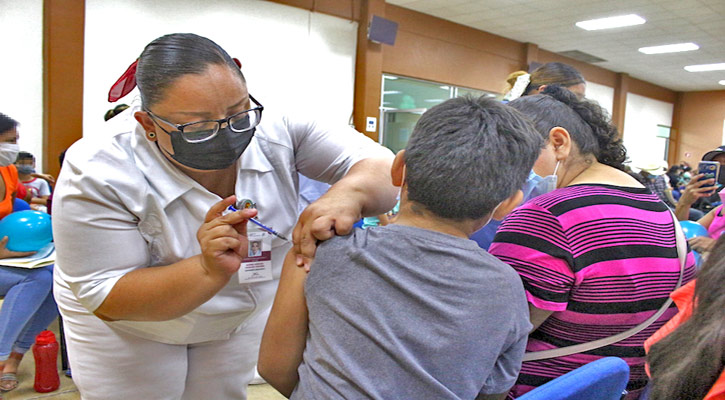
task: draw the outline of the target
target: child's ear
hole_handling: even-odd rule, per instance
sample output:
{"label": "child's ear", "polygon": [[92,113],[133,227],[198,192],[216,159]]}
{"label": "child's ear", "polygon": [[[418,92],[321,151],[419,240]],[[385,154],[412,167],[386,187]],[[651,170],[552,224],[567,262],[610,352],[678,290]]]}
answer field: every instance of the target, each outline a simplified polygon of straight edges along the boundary
{"label": "child's ear", "polygon": [[502,201],[493,213],[492,218],[496,220],[502,220],[515,208],[522,202],[523,198],[523,193],[521,190],[517,190],[515,193],[508,198]]}
{"label": "child's ear", "polygon": [[401,187],[405,180],[405,167],[404,154],[405,150],[400,150],[396,155],[392,165],[391,170],[392,184],[397,187]]}

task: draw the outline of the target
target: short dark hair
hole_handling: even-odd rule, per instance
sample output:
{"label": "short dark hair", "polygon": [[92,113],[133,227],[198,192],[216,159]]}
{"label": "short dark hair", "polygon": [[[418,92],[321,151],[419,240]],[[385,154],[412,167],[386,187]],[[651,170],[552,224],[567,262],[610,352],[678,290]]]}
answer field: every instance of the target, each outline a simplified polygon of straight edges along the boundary
{"label": "short dark hair", "polygon": [[600,163],[624,170],[623,164],[626,159],[626,151],[616,127],[612,124],[606,111],[596,103],[585,99],[579,100],[576,95],[558,85],[551,85],[544,89],[541,94],[518,98],[508,104],[515,108],[531,119],[542,136],[547,140],[552,127],[562,127],[568,131],[582,155],[593,154]]}
{"label": "short dark hair", "polygon": [[228,53],[217,44],[211,40],[201,36],[189,33],[174,33],[157,38],[147,45],[139,57],[136,74],[136,79],[143,105],[149,107],[161,100],[166,89],[177,79],[184,75],[191,74],[201,74],[211,65],[226,65],[238,73],[243,83],[245,79],[240,69]]}
{"label": "short dark hair", "polygon": [[580,72],[573,67],[567,64],[556,62],[551,62],[540,66],[531,73],[530,82],[522,95],[526,95],[532,91],[538,89],[544,85],[551,85],[556,84],[565,87],[569,87],[586,82]]}
{"label": "short dark hair", "polygon": [[423,206],[429,211],[440,217],[457,220],[482,218],[494,210],[497,205],[522,187],[544,143],[532,124],[517,111],[495,100],[483,97],[460,97],[448,100],[428,110],[416,124],[405,153],[407,195],[409,200]]}
{"label": "short dark hair", "polygon": [[13,129],[17,128],[18,124],[19,124],[17,121],[2,113],[0,113],[0,134],[3,134]]}
{"label": "short dark hair", "polygon": [[20,151],[17,156],[16,162],[21,161],[27,160],[31,160],[34,161],[35,159],[35,157],[31,153],[24,151]]}

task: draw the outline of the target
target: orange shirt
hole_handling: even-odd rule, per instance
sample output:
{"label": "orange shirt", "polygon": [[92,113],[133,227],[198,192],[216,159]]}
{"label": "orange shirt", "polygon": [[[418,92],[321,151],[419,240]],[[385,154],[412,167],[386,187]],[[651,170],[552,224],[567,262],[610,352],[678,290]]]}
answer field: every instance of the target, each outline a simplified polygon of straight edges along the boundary
{"label": "orange shirt", "polygon": [[0,167],[0,174],[5,184],[5,196],[0,202],[0,219],[11,213],[13,209],[13,195],[17,189],[18,181],[18,174],[15,165],[12,164],[4,167]]}
{"label": "orange shirt", "polygon": [[[693,280],[670,295],[680,311],[669,321],[657,331],[648,339],[644,343],[645,349],[648,353],[651,346],[672,332],[681,324],[688,320],[692,314],[693,297],[695,288],[695,280]],[[725,400],[725,371],[723,371],[703,400]],[[647,372],[649,375],[649,370],[647,367]]]}

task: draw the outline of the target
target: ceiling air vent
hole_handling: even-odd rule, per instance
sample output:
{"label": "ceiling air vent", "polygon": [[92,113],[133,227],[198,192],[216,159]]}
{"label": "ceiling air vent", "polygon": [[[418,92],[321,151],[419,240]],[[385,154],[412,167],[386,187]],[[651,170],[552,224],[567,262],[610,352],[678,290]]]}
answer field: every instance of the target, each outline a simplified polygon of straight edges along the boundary
{"label": "ceiling air vent", "polygon": [[577,50],[567,51],[559,52],[558,54],[580,61],[590,63],[596,63],[608,61],[606,60],[584,52]]}

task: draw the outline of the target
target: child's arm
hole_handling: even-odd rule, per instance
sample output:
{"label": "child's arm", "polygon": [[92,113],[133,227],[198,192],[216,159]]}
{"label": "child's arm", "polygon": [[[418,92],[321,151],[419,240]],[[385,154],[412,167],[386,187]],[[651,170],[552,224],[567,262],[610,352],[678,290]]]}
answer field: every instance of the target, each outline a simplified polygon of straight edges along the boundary
{"label": "child's arm", "polygon": [[34,196],[31,200],[31,204],[34,204],[47,205],[47,203],[49,196],[45,195],[47,196],[35,197]]}
{"label": "child's arm", "polygon": [[308,328],[308,312],[304,295],[304,285],[307,273],[304,269],[296,266],[294,252],[290,250],[285,259],[278,289],[262,338],[257,369],[261,376],[272,386],[288,398],[294,389],[299,379],[297,370],[301,362],[306,340]]}

